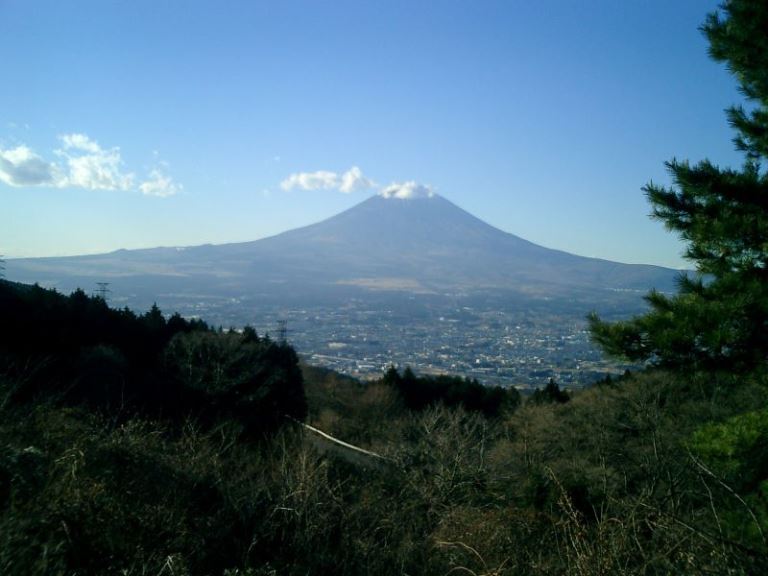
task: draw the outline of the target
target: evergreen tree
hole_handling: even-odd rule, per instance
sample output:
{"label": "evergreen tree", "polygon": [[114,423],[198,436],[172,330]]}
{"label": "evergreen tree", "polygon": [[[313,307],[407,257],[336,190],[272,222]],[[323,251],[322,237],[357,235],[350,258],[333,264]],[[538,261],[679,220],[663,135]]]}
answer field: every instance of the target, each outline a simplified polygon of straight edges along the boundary
{"label": "evergreen tree", "polygon": [[382,382],[387,385],[399,389],[401,382],[401,378],[399,373],[394,365],[390,364],[383,377]]}
{"label": "evergreen tree", "polygon": [[258,343],[259,339],[258,335],[255,329],[251,326],[248,325],[243,328],[242,336],[245,343]]}
{"label": "evergreen tree", "polygon": [[537,388],[531,396],[529,401],[535,404],[563,404],[570,401],[570,395],[565,391],[560,389],[559,385],[555,382],[554,378],[550,378],[547,384],[543,390]]}
{"label": "evergreen tree", "polygon": [[711,58],[728,65],[749,103],[749,110],[737,105],[727,111],[728,119],[736,132],[735,145],[746,157],[741,170],[719,168],[707,160],[694,165],[674,159],[666,164],[674,183],[670,188],[649,184],[644,190],[653,208],[652,215],[687,242],[686,257],[696,265],[697,277],[681,277],[677,294],[671,296],[652,291],[646,298],[650,305],[649,312],[625,322],[607,323],[592,314],[590,321],[592,337],[609,354],[635,360],[649,360],[658,365],[676,368],[746,370],[764,365],[768,352],[768,178],[760,163],[768,157],[768,3],[764,0],[726,0],[719,11],[709,15],[701,29],[709,40]]}

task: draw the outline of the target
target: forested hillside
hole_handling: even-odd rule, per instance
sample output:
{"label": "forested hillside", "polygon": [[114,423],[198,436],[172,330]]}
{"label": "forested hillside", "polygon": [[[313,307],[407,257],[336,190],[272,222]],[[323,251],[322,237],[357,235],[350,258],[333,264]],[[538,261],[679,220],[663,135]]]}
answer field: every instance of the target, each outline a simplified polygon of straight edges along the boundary
{"label": "forested hillside", "polygon": [[[378,382],[362,383],[326,370],[303,366],[309,422],[325,431],[383,456],[384,461],[350,463],[332,452],[319,453],[311,436],[285,419],[281,427],[255,427],[251,415],[262,413],[260,389],[288,368],[277,363],[258,372],[264,378],[249,399],[250,411],[209,383],[240,382],[233,367],[252,335],[222,334],[199,328],[172,336],[159,363],[195,358],[186,351],[204,346],[212,368],[175,373],[179,394],[203,390],[205,400],[177,402],[172,409],[146,408],[139,398],[121,403],[98,387],[83,387],[76,375],[91,364],[65,364],[73,386],[55,387],[34,370],[37,361],[8,365],[0,380],[0,569],[3,574],[404,574],[444,574],[460,567],[478,574],[630,574],[706,573],[758,574],[768,570],[768,509],[765,496],[768,429],[765,409],[768,389],[761,376],[730,377],[653,372],[608,383],[571,396],[567,403],[550,393],[517,406],[514,394],[490,413],[452,400],[412,404],[391,373]],[[414,380],[455,397],[456,387],[474,388],[461,378],[436,380],[413,375]],[[64,361],[52,356],[50,367]]]}
{"label": "forested hillside", "polygon": [[139,414],[180,422],[192,415],[200,421],[212,422],[221,417],[237,417],[248,430],[259,432],[275,429],[285,415],[303,419],[306,407],[297,356],[289,346],[259,336],[248,327],[242,333],[215,331],[199,320],[188,321],[175,314],[167,320],[156,306],[140,316],[129,310],[112,310],[100,297],[90,297],[80,290],[66,296],[46,289],[0,281],[0,316],[3,322],[0,343],[2,373],[10,384],[3,397],[3,403],[35,401],[40,398],[51,398],[68,405],[84,405],[110,414],[119,420]]}

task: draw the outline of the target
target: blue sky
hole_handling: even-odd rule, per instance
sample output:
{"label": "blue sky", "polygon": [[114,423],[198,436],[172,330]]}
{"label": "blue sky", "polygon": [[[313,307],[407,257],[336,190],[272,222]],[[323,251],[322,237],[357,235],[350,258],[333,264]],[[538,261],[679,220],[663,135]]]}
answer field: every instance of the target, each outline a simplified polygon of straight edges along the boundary
{"label": "blue sky", "polygon": [[740,165],[722,110],[741,99],[726,69],[708,59],[705,40],[697,28],[717,1],[685,0],[401,1],[75,1],[0,0],[0,52],[3,56],[0,97],[0,251],[8,257],[80,254],[128,248],[253,240],[326,218],[389,186],[412,182],[428,187],[491,224],[545,246],[621,261],[683,266],[680,243],[652,219],[641,188],[647,181],[669,182],[662,162],[673,157]]}

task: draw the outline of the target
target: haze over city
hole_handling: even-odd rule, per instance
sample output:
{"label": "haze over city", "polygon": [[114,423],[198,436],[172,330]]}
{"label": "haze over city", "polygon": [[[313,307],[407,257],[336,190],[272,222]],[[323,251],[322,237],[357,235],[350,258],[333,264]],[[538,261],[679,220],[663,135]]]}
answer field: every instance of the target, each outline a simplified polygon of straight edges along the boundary
{"label": "haze over city", "polygon": [[737,166],[730,130],[719,111],[741,99],[726,70],[707,59],[705,40],[697,30],[704,12],[717,8],[715,0],[637,3],[552,1],[537,3],[481,2],[332,2],[231,2],[223,6],[200,2],[61,2],[11,0],[0,3],[0,50],[6,54],[0,103],[0,252],[8,258],[96,253],[123,248],[191,245],[253,240],[322,220],[378,193],[394,197],[437,192],[496,227],[548,247],[624,262],[684,267],[679,242],[651,219],[641,188],[647,181],[667,182],[663,161],[675,156]]}

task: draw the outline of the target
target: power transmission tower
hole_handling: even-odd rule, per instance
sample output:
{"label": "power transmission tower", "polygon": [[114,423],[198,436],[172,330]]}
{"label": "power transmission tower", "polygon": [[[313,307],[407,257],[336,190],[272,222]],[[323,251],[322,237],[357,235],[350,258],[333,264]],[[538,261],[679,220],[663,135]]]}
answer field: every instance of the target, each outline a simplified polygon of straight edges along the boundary
{"label": "power transmission tower", "polygon": [[106,304],[107,302],[108,294],[111,292],[108,287],[110,283],[108,282],[97,282],[98,287],[96,291],[96,295],[102,299]]}
{"label": "power transmission tower", "polygon": [[277,339],[278,343],[283,344],[287,343],[287,320],[281,319],[277,321]]}

